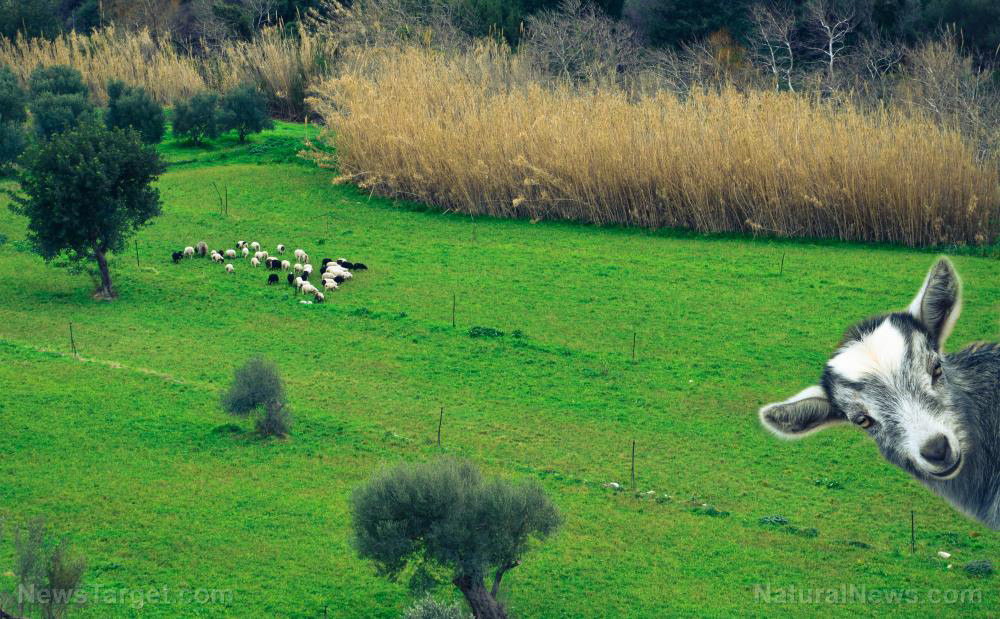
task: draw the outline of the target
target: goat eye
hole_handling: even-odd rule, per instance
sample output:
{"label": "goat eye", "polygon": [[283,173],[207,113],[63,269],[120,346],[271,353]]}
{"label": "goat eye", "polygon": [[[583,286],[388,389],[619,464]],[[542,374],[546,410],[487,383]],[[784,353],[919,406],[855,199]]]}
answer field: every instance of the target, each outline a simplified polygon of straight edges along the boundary
{"label": "goat eye", "polygon": [[861,415],[855,418],[855,423],[864,429],[868,429],[872,425],[873,421],[872,418],[867,415]]}
{"label": "goat eye", "polygon": [[931,372],[932,380],[937,381],[941,377],[943,373],[943,369],[940,360],[936,359],[932,367]]}

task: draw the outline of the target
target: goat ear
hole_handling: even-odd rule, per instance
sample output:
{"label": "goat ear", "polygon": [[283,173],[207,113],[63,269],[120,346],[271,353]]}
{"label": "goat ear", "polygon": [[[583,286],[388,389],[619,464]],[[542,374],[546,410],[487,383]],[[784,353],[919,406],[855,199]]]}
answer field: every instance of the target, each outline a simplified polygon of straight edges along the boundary
{"label": "goat ear", "polygon": [[931,267],[919,292],[908,307],[908,312],[926,326],[936,344],[938,350],[942,350],[961,312],[961,281],[952,263],[946,258],[942,257]]}
{"label": "goat ear", "polygon": [[818,386],[811,386],[785,401],[769,404],[760,409],[759,417],[763,426],[779,437],[787,439],[797,439],[819,430],[828,425],[846,421],[846,417],[838,411],[834,410],[822,388]]}

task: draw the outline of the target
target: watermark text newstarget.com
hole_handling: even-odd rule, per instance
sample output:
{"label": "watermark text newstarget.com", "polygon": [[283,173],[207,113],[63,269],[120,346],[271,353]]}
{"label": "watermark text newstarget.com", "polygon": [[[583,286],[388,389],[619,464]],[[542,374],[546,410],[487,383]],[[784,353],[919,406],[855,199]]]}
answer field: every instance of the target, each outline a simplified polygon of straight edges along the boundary
{"label": "watermark text newstarget.com", "polygon": [[32,586],[19,585],[17,593],[18,604],[73,605],[127,605],[134,609],[140,609],[148,605],[204,605],[213,604],[232,605],[234,598],[233,589],[211,588],[192,588],[172,587],[164,585],[133,588],[98,585],[91,585],[72,590],[51,589]]}
{"label": "watermark text newstarget.com", "polygon": [[982,590],[977,588],[961,589],[929,589],[876,587],[847,583],[831,586],[774,585],[767,583],[753,585],[752,589],[755,602],[763,604],[801,604],[805,605],[842,604],[894,605],[915,604],[970,605],[982,603]]}

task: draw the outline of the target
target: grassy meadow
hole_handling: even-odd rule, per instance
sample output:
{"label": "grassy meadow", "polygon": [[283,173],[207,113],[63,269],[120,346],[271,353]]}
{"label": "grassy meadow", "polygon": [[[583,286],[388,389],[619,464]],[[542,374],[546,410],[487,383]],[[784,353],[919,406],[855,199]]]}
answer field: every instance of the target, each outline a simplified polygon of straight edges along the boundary
{"label": "grassy meadow", "polygon": [[[13,525],[43,515],[88,558],[85,590],[203,589],[231,592],[203,603],[91,602],[73,617],[398,617],[414,598],[404,584],[385,580],[351,551],[347,501],[352,489],[383,466],[445,454],[475,459],[490,474],[538,478],[566,517],[564,528],[505,577],[502,597],[517,617],[933,616],[992,616],[1000,606],[996,580],[971,579],[960,567],[970,560],[1000,558],[1000,537],[960,515],[885,460],[859,430],[839,427],[797,443],[780,443],[759,427],[756,409],[813,383],[845,327],[862,316],[907,305],[935,254],[888,247],[805,241],[780,241],[441,214],[331,184],[334,174],[296,158],[303,127],[281,124],[242,147],[227,137],[202,150],[168,142],[160,147],[171,164],[160,181],[164,214],[138,235],[139,267],[132,252],[114,257],[112,271],[120,298],[111,304],[91,301],[89,280],[47,265],[26,249],[24,221],[0,207],[0,212],[0,479],[0,516]],[[289,286],[266,287],[267,272],[238,260],[234,276],[203,258],[171,264],[170,252],[203,239],[216,248],[243,239],[305,248],[312,256],[362,260],[370,266],[319,305],[300,305]],[[286,380],[296,420],[288,440],[263,441],[219,408],[234,367],[256,353],[276,361]],[[1000,284],[996,260],[959,256],[954,260],[965,281],[965,310],[948,347],[997,336]],[[917,591],[913,603],[766,604],[755,598],[754,584],[774,587]],[[979,590],[979,602],[930,604],[932,590]],[[0,545],[0,588],[13,588],[9,534]],[[635,440],[636,492],[609,490],[607,482],[630,486],[630,453]],[[220,214],[214,184],[228,192],[229,214]],[[470,337],[473,326],[501,330],[500,337]],[[916,513],[916,553],[910,553],[910,509]],[[440,408],[444,408],[441,450],[435,445]],[[788,525],[762,524],[771,515],[786,518]],[[70,354],[70,322],[79,358]],[[458,598],[449,584],[438,595]]]}

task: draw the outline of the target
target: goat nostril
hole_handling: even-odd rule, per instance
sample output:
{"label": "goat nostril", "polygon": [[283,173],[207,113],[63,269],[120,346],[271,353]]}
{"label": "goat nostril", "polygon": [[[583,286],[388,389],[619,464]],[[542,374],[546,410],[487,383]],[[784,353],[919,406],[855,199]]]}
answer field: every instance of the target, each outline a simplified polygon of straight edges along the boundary
{"label": "goat nostril", "polygon": [[950,445],[945,435],[939,434],[929,440],[921,447],[920,454],[924,459],[933,464],[944,464],[950,461],[951,457],[951,452]]}

